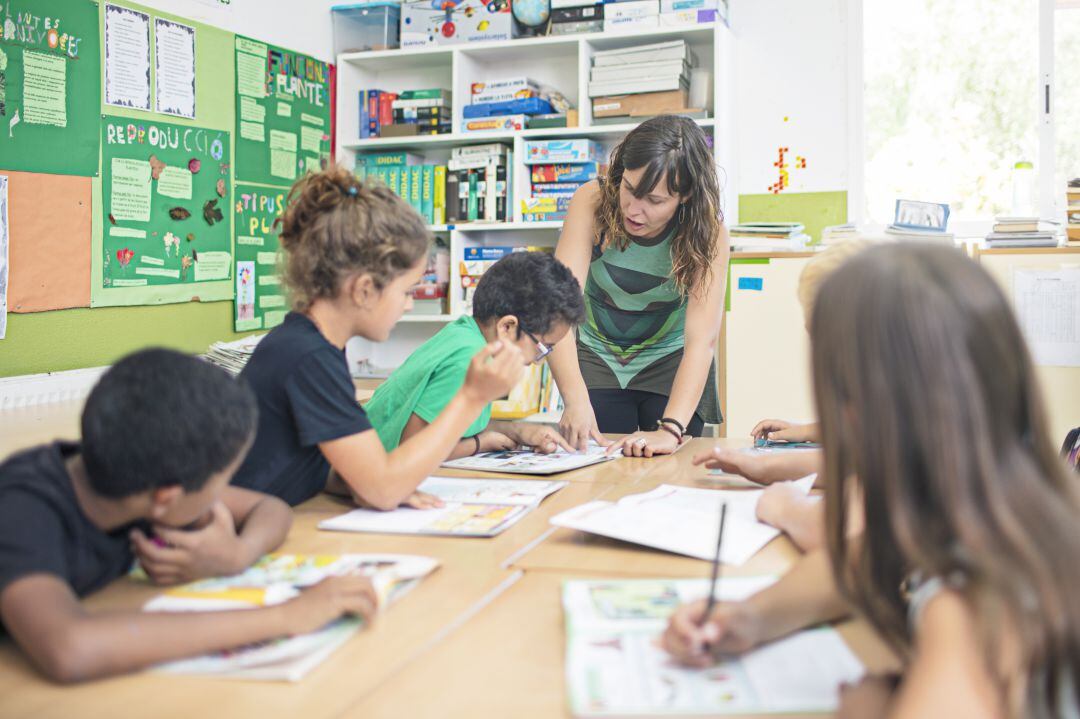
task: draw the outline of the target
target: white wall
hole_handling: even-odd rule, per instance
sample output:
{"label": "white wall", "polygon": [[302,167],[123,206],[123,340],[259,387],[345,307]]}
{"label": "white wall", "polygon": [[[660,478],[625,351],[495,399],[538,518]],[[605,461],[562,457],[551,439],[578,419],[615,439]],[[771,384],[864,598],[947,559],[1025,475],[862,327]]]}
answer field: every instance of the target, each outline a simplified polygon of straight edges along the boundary
{"label": "white wall", "polygon": [[[848,0],[731,0],[731,24],[737,39],[736,126],[738,148],[738,193],[743,194],[764,194],[779,177],[779,168],[774,167],[779,146],[791,148],[787,157],[790,187],[782,192],[816,192],[848,189],[849,132],[848,81]],[[797,155],[807,159],[805,170],[795,167]]]}
{"label": "white wall", "polygon": [[133,0],[139,4],[218,27],[297,51],[330,62],[334,61],[332,46],[332,30],[329,7],[340,3],[344,0],[231,0],[230,5],[222,5],[216,0]]}

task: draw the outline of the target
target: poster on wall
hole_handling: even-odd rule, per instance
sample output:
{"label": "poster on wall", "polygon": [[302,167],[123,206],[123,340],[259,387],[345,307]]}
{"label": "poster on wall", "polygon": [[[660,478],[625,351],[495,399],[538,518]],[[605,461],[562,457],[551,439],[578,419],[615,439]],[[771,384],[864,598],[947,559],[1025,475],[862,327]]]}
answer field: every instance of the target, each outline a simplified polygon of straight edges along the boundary
{"label": "poster on wall", "polygon": [[101,191],[103,239],[103,287],[112,289],[166,285],[188,285],[230,279],[232,268],[231,242],[232,192],[229,169],[230,137],[228,132],[155,121],[137,121],[107,115],[102,118],[102,174]]}
{"label": "poster on wall", "polygon": [[275,188],[237,183],[235,190],[234,215],[236,268],[235,331],[266,330],[280,324],[288,309],[287,300],[277,271],[278,251],[278,233],[275,222],[283,211],[288,193],[288,188]]}
{"label": "poster on wall", "polygon": [[332,66],[310,57],[237,35],[235,41],[236,78],[236,179],[244,181],[277,185],[289,185],[306,172],[319,170],[330,159]]}
{"label": "poster on wall", "polygon": [[105,88],[105,104],[113,106],[150,111],[150,18],[148,14],[106,3],[104,25]]}
{"label": "poster on wall", "polygon": [[195,64],[195,51],[196,33],[193,27],[160,18],[155,18],[156,112],[195,120],[196,75]]}
{"label": "poster on wall", "polygon": [[[95,175],[98,167],[99,137],[99,114],[101,91],[97,4],[88,0],[55,0],[47,4],[32,0],[0,0],[0,169],[88,176]],[[65,152],[55,152],[56,147],[65,147]]]}

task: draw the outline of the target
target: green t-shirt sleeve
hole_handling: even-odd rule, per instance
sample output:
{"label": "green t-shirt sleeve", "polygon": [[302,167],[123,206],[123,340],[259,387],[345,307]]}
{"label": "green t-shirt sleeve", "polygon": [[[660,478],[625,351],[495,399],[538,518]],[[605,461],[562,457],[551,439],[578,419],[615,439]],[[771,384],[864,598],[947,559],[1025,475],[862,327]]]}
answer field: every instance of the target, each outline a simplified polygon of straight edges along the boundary
{"label": "green t-shirt sleeve", "polygon": [[[446,359],[433,371],[426,386],[420,394],[412,412],[429,424],[433,422],[463,385],[469,364],[472,358],[471,354],[461,353],[461,355]],[[485,429],[490,420],[491,408],[489,403],[463,434],[464,437],[472,437]]]}

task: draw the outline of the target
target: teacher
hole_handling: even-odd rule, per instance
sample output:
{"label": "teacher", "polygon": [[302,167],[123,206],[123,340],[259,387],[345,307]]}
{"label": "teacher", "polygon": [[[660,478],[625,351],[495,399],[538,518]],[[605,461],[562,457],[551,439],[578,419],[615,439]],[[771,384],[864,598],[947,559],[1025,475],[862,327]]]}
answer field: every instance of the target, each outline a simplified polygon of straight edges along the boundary
{"label": "teacher", "polygon": [[562,394],[565,408],[559,425],[566,439],[583,449],[590,438],[607,445],[601,433],[627,434],[617,443],[626,455],[647,456],[672,453],[685,438],[701,435],[704,422],[721,422],[713,359],[720,326],[730,242],[720,209],[716,168],[704,132],[691,118],[666,114],[649,120],[629,132],[612,152],[607,176],[580,186],[571,200],[555,256],[570,268],[584,289],[587,319],[575,335],[560,340],[550,358],[552,373]]}

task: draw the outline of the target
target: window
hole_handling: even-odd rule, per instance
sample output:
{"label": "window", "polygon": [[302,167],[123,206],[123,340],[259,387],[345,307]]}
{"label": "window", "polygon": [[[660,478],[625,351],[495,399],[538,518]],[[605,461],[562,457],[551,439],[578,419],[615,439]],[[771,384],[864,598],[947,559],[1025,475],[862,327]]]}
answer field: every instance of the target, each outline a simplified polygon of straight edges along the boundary
{"label": "window", "polygon": [[1080,174],[1080,0],[904,0],[851,0],[861,6],[861,82],[853,86],[861,95],[862,143],[853,179],[863,190],[853,194],[852,220],[881,224],[891,223],[897,198],[949,203],[951,209],[950,228],[981,235],[997,214],[1034,214],[1053,219],[1063,219],[1065,181]]}

